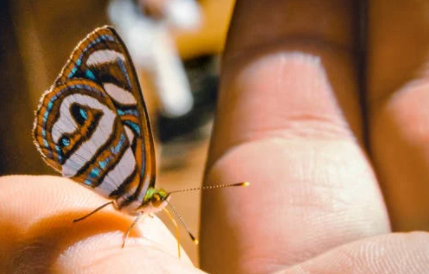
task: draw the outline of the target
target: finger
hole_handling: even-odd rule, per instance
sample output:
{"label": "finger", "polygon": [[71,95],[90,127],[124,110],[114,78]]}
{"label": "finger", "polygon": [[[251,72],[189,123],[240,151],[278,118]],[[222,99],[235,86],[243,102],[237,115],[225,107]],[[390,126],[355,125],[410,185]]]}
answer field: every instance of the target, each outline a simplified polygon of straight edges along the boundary
{"label": "finger", "polygon": [[386,273],[409,274],[429,273],[429,250],[427,247],[429,244],[429,234],[421,232],[406,234],[394,234],[372,237],[339,247],[307,262],[295,266],[289,269],[276,272],[276,274],[302,274],[306,273],[331,274],[373,274]]}
{"label": "finger", "polygon": [[373,172],[361,147],[361,115],[358,105],[353,35],[356,16],[354,5],[349,1],[237,1],[224,60],[218,108],[206,179],[210,184],[249,181],[251,186],[244,189],[229,189],[203,194],[201,234],[201,265],[205,271],[217,273],[262,273],[303,261],[332,247],[360,238],[389,231],[387,215]]}
{"label": "finger", "polygon": [[184,252],[182,258],[178,259],[176,239],[171,235],[166,227],[156,218],[148,218],[143,221],[132,232],[126,246],[122,249],[123,236],[133,219],[117,212],[111,208],[106,208],[84,220],[76,223],[71,221],[86,214],[106,201],[97,195],[69,180],[57,177],[11,176],[0,178],[0,198],[2,202],[0,208],[0,240],[2,244],[0,248],[0,273],[138,273],[142,268],[149,273],[202,273],[194,269]]}
{"label": "finger", "polygon": [[369,2],[369,69],[368,76],[369,82],[368,93],[370,113],[370,132],[371,146],[375,163],[386,198],[394,229],[399,230],[429,229],[429,202],[429,114],[428,110],[429,101],[427,69],[429,52],[429,4],[425,1],[398,1],[377,0]]}

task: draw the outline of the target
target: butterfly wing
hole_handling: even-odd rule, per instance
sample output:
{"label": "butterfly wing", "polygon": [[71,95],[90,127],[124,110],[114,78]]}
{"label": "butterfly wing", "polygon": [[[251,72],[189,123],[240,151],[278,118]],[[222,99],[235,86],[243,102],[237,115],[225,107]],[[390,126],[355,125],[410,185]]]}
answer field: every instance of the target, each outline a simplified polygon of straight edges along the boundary
{"label": "butterfly wing", "polygon": [[91,188],[105,197],[116,199],[122,198],[122,207],[134,201],[142,201],[148,187],[154,186],[156,173],[154,145],[148,116],[135,70],[125,45],[112,27],[106,26],[95,30],[79,43],[52,87],[42,97],[36,115],[33,132],[36,145],[46,162],[65,176]]}

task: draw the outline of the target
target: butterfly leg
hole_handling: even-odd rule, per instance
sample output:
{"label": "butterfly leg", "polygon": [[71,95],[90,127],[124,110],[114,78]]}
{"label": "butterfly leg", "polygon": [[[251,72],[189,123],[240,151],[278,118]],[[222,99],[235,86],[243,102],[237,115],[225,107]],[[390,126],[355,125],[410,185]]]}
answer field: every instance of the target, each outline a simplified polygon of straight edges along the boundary
{"label": "butterfly leg", "polygon": [[73,220],[74,223],[85,219],[95,213],[107,206],[114,203],[112,202],[114,201],[111,201],[107,203],[102,205],[94,210],[88,214],[80,218]]}
{"label": "butterfly leg", "polygon": [[139,212],[133,223],[131,225],[126,232],[124,236],[122,247],[123,249],[126,243],[126,241],[132,229],[138,222],[140,220],[144,213],[143,212]]}

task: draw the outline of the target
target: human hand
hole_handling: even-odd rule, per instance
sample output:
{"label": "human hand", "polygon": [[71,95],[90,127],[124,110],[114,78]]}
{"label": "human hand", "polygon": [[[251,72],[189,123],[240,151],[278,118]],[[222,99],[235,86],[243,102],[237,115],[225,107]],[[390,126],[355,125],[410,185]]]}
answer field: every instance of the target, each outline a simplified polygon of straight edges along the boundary
{"label": "human hand", "polygon": [[[279,0],[275,1],[239,0],[236,4],[223,63],[218,109],[206,180],[214,183],[248,180],[253,184],[245,190],[204,193],[201,230],[201,268],[211,273],[429,273],[429,235],[425,232],[401,234],[392,232],[390,221],[394,230],[427,230],[429,226],[429,152],[429,123],[427,81],[427,57],[429,52],[428,19],[429,5],[424,1],[396,1],[380,0],[368,1],[368,50],[359,47],[361,38],[356,28],[367,20],[358,5],[363,1],[311,0]],[[379,187],[381,183],[386,203]],[[391,213],[389,221],[386,205]],[[367,66],[361,67],[366,57]],[[371,149],[368,153],[366,139]],[[367,76],[368,85],[362,77]]]}

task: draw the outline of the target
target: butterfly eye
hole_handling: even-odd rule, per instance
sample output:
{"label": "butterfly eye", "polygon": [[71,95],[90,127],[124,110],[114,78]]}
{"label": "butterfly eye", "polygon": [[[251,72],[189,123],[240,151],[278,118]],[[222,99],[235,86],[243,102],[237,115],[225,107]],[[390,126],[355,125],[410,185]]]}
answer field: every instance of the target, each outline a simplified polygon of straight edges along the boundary
{"label": "butterfly eye", "polygon": [[79,125],[83,125],[84,123],[88,118],[88,114],[86,110],[80,106],[76,104],[73,104],[71,108],[71,112],[74,118]]}
{"label": "butterfly eye", "polygon": [[61,147],[66,147],[70,145],[70,141],[69,137],[65,136],[61,138],[59,143]]}

